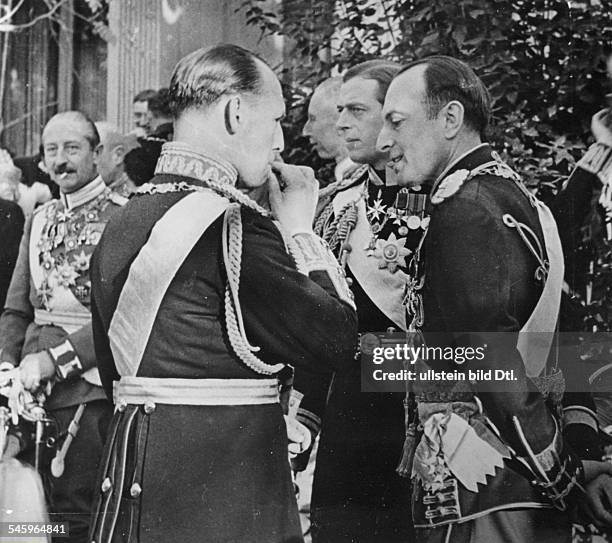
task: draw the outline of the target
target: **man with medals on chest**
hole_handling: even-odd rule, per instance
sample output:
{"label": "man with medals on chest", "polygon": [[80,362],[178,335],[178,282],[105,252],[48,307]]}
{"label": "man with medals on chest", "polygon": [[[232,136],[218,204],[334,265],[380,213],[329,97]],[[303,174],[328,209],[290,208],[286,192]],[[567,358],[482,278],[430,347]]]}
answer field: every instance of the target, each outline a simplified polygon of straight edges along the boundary
{"label": "man with medals on chest", "polygon": [[[107,401],[98,376],[92,336],[90,305],[90,258],[110,217],[119,210],[123,200],[112,194],[96,171],[99,137],[93,122],[80,112],[70,111],[54,115],[44,128],[42,138],[45,165],[53,180],[60,188],[60,199],[51,201],[37,209],[26,224],[17,262],[0,322],[1,361],[17,366],[23,386],[30,391],[37,391],[48,381],[54,386],[45,406],[57,423],[60,440],[52,463],[49,492],[51,520],[70,522],[70,541],[86,541],[95,477],[105,438],[106,429],[112,415],[112,405]],[[14,451],[26,447],[29,436],[15,428],[8,447]]]}
{"label": "man with medals on chest", "polygon": [[[350,159],[362,165],[349,181],[345,181],[316,219],[315,229],[328,243],[349,277],[356,304],[361,334],[406,329],[405,291],[410,278],[407,268],[408,258],[417,248],[428,221],[425,208],[426,192],[399,187],[385,171],[387,155],[376,150],[376,139],[382,125],[381,110],[387,88],[399,65],[383,61],[369,61],[349,69],[344,76],[338,103],[340,115],[336,126],[346,142]],[[314,480],[311,510],[313,542],[360,541],[406,541],[411,535],[408,485],[395,472],[401,453],[403,441],[404,416],[401,393],[364,393],[361,389],[361,362],[359,354],[350,368],[334,375],[325,412]],[[296,372],[296,383],[302,377]]]}
{"label": "man with medals on chest", "polygon": [[[455,355],[449,359],[432,356],[419,360],[419,367],[453,375],[473,372],[472,377],[443,381],[417,381],[409,384],[417,400],[419,425],[409,428],[404,466],[411,467],[414,484],[413,512],[418,541],[485,541],[490,542],[571,541],[570,509],[580,500],[601,503],[602,489],[610,480],[610,467],[601,462],[583,460],[582,443],[572,441],[567,431],[581,421],[568,424],[561,415],[564,383],[552,350],[559,309],[563,271],[563,253],[552,213],[526,190],[518,177],[482,139],[490,114],[489,96],[481,81],[467,65],[450,57],[434,56],[407,65],[389,86],[383,110],[385,123],[379,138],[379,149],[389,152],[402,184],[433,182],[431,220],[418,266],[423,272],[424,288],[410,294],[423,302],[422,327],[427,347],[450,348]],[[511,376],[496,380],[476,377],[490,371]],[[587,419],[581,436],[595,432]]]}
{"label": "man with medals on chest", "polygon": [[[344,275],[325,243],[312,232],[317,186],[312,170],[272,161],[284,146],[280,122],[285,110],[280,83],[268,65],[252,53],[231,44],[193,51],[177,64],[170,83],[176,140],[165,144],[152,181],[143,185],[105,232],[92,263],[94,333],[103,385],[117,407],[102,465],[102,478],[91,541],[232,541],[299,542],[302,538],[287,452],[287,431],[293,442],[289,449],[298,452],[309,447],[310,432],[292,418],[302,393],[308,406],[309,389],[292,391],[287,428],[279,400],[279,379],[292,367],[316,374],[320,383],[332,371],[352,361],[356,336],[356,313]],[[250,197],[267,182],[271,213]]]}

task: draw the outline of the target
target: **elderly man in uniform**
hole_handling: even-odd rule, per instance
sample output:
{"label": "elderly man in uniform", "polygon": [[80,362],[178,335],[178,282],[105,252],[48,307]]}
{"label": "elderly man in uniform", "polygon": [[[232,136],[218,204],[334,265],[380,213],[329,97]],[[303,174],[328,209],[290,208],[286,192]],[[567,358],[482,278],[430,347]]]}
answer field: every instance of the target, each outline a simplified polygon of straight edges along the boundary
{"label": "elderly man in uniform", "polygon": [[[316,376],[310,380],[315,390],[331,370],[351,362],[356,338],[356,313],[343,273],[324,243],[312,231],[317,185],[311,169],[271,162],[284,145],[280,121],[285,112],[280,83],[268,65],[253,54],[232,44],[194,51],[177,63],[170,85],[175,125],[175,141],[165,144],[152,183],[145,184],[106,231],[93,261],[94,329],[103,383],[118,408],[109,439],[92,541],[238,541],[299,542],[302,538],[287,453],[287,435],[278,393],[278,381],[290,365]],[[301,419],[309,406],[310,390],[294,391],[287,410]],[[272,213],[261,207],[248,195],[267,181]],[[309,445],[310,433],[290,417],[290,428],[302,449]]]}
{"label": "elderly man in uniform", "polygon": [[129,151],[139,146],[136,138],[132,135],[123,135],[116,126],[111,123],[104,121],[98,121],[95,124],[99,134],[101,147],[99,152],[97,166],[98,173],[113,192],[127,198],[135,191],[136,187],[127,174],[125,170],[124,158]]}
{"label": "elderly man in uniform", "polygon": [[[342,84],[342,78],[338,76],[326,79],[316,87],[310,99],[308,107],[308,118],[303,129],[303,135],[308,137],[320,158],[325,159],[333,159],[335,163],[333,180],[327,182],[326,186],[320,190],[315,217],[324,209],[336,192],[342,187],[342,183],[350,179],[352,175],[359,166],[348,157],[348,152],[344,141],[339,134],[336,125],[339,114],[337,107],[340,88]],[[298,490],[298,504],[300,508],[300,515],[306,541],[310,541],[310,506],[312,486],[318,443],[317,439],[308,458],[302,458],[309,461],[302,472],[299,459],[294,465],[298,470],[296,477],[296,483]]]}
{"label": "elderly man in uniform", "polygon": [[99,136],[94,124],[82,112],[70,111],[54,115],[44,128],[42,138],[45,167],[60,188],[61,197],[38,208],[26,224],[17,262],[0,322],[0,361],[19,367],[20,379],[27,390],[37,391],[48,381],[54,384],[46,406],[57,422],[60,435],[74,434],[78,425],[78,432],[67,449],[60,443],[51,468],[50,509],[53,521],[69,521],[71,542],[87,542],[91,504],[97,469],[112,411],[99,381],[91,324],[89,267],[91,255],[109,219],[119,208],[120,200],[96,173]]}
{"label": "elderly man in uniform", "polygon": [[[426,193],[397,186],[392,172],[386,171],[387,154],[376,150],[376,141],[382,125],[381,111],[386,89],[400,66],[390,62],[375,60],[356,65],[345,72],[339,94],[337,127],[347,146],[350,159],[363,165],[339,188],[317,218],[315,229],[330,245],[352,282],[361,333],[406,329],[404,294],[409,277],[406,258],[416,247],[426,225]],[[396,471],[404,439],[404,414],[401,393],[363,393],[361,385],[360,356],[349,369],[335,373],[326,408],[324,396],[313,413],[320,417],[325,411],[315,472],[311,510],[313,542],[355,541],[410,541],[411,530],[408,483],[397,476]],[[296,381],[299,385],[302,375],[296,371]]]}
{"label": "elderly man in uniform", "polygon": [[570,509],[586,491],[601,505],[602,491],[612,469],[601,462],[581,461],[589,452],[581,442],[573,441],[567,427],[586,426],[580,436],[595,434],[589,410],[584,409],[582,420],[562,420],[563,383],[551,350],[557,320],[563,275],[563,256],[553,214],[527,191],[518,177],[482,139],[490,114],[489,96],[481,81],[467,65],[450,57],[434,56],[407,65],[390,84],[383,111],[385,124],[379,138],[379,149],[390,153],[390,161],[402,181],[409,184],[435,182],[431,193],[432,213],[422,252],[414,255],[413,266],[425,279],[409,287],[407,297],[419,316],[428,346],[487,348],[485,356],[466,363],[431,359],[424,362],[438,371],[513,370],[513,379],[492,382],[463,380],[412,383],[412,390],[418,401],[418,416],[422,430],[416,434],[416,420],[408,430],[405,465],[412,466],[415,488],[413,508],[418,541],[513,541],[571,541]]}
{"label": "elderly man in uniform", "polygon": [[354,172],[356,165],[349,157],[345,142],[338,132],[336,125],[339,114],[337,107],[340,88],[342,84],[342,77],[337,76],[326,79],[315,88],[311,97],[308,108],[308,118],[303,129],[303,135],[308,137],[313,145],[316,152],[323,159],[333,159],[336,164],[334,171],[334,182],[340,182]]}

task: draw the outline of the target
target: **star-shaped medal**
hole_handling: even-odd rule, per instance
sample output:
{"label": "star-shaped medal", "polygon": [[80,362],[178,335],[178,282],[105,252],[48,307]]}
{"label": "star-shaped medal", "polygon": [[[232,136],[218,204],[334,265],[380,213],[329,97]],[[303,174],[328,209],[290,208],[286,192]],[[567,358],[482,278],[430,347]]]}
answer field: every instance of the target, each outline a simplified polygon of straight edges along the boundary
{"label": "star-shaped medal", "polygon": [[78,272],[73,265],[65,261],[60,265],[56,269],[56,273],[58,284],[67,287],[71,286],[76,284],[76,280],[79,276]]}
{"label": "star-shaped medal", "polygon": [[69,209],[63,209],[57,213],[57,219],[62,222],[65,222],[69,220],[73,217],[73,212]]}
{"label": "star-shaped medal", "polygon": [[368,206],[367,214],[370,221],[380,222],[380,216],[385,216],[387,206],[383,204],[382,194],[380,190],[377,197],[374,201],[372,206]]}
{"label": "star-shaped medal", "polygon": [[92,254],[87,255],[82,249],[79,254],[73,256],[73,263],[74,267],[77,271],[81,272],[88,271]]}
{"label": "star-shaped medal", "polygon": [[384,269],[388,269],[391,273],[395,273],[399,267],[406,267],[406,258],[413,252],[405,247],[406,242],[406,238],[397,238],[392,232],[387,240],[379,239],[376,242],[376,248],[371,256],[376,256],[379,260],[379,268]]}

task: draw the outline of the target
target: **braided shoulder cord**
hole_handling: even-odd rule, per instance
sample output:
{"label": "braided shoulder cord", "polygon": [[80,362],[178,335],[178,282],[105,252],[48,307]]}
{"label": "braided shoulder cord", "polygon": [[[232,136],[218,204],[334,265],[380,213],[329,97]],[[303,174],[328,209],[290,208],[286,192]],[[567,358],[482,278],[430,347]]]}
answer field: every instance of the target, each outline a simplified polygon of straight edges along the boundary
{"label": "braided shoulder cord", "polygon": [[333,214],[334,210],[333,206],[333,202],[329,202],[329,203],[323,210],[319,215],[314,224],[313,231],[318,235],[323,238],[326,229],[325,226],[329,221],[330,218]]}
{"label": "braided shoulder cord", "polygon": [[[333,252],[336,253],[347,240],[351,232],[357,223],[358,214],[356,201],[346,203],[338,213],[331,224],[327,228],[323,227],[318,229],[319,221],[323,219],[325,214],[326,221],[331,216],[331,212],[327,214],[327,210],[323,213],[315,226],[315,232],[319,234],[318,230],[322,230],[321,236],[323,240],[327,242]],[[330,209],[333,213],[333,208],[330,204]]]}
{"label": "braided shoulder cord", "polygon": [[525,224],[518,221],[510,214],[504,214],[502,219],[505,225],[511,228],[516,228],[517,232],[527,247],[537,260],[539,265],[535,273],[535,279],[545,282],[549,272],[550,264],[545,258],[543,248],[535,232]]}
{"label": "braided shoulder cord", "polygon": [[227,275],[227,283],[225,293],[225,308],[227,329],[230,343],[236,354],[242,361],[247,366],[258,373],[268,375],[278,373],[286,366],[282,363],[271,365],[266,363],[253,353],[260,349],[251,345],[246,336],[239,299],[239,286],[241,266],[242,246],[242,225],[240,209],[240,205],[232,205],[227,210],[224,216],[222,241],[224,262]]}
{"label": "braided shoulder cord", "polygon": [[331,241],[330,246],[339,247],[340,262],[344,269],[346,258],[351,249],[348,245],[348,238],[355,227],[358,219],[357,202],[351,202],[344,208],[334,236]]}

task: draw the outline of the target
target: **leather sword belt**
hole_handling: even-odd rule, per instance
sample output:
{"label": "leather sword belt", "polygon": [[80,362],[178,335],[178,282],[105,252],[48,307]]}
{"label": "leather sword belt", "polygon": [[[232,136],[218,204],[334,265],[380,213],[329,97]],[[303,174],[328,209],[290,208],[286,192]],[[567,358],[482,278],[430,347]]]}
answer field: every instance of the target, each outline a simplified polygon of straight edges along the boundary
{"label": "leather sword belt", "polygon": [[36,308],[35,311],[35,323],[41,325],[54,325],[63,328],[68,333],[72,333],[83,326],[88,324],[91,320],[91,315],[87,313],[82,314],[57,311],[48,311]]}
{"label": "leather sword belt", "polygon": [[212,379],[156,378],[123,376],[119,381],[115,381],[113,387],[114,404],[119,408],[128,404],[137,405],[152,403],[179,405],[246,405],[271,404],[279,402],[279,385],[277,379]]}

